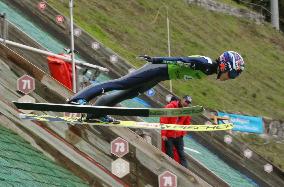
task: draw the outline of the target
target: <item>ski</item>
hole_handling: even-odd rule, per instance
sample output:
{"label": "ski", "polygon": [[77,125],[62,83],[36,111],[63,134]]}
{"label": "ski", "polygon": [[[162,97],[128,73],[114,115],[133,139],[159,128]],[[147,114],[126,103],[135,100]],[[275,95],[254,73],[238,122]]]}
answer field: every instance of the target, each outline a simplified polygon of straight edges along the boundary
{"label": "ski", "polygon": [[99,116],[102,115],[109,115],[132,116],[150,117],[173,116],[184,116],[198,114],[202,113],[204,109],[202,106],[198,106],[179,108],[138,108],[116,107],[101,106],[81,105],[62,104],[48,103],[36,103],[18,102],[12,101],[18,109],[26,110],[47,111],[59,112],[80,113],[93,113]]}
{"label": "ski", "polygon": [[82,125],[106,126],[111,127],[109,126],[120,127],[136,128],[147,129],[168,130],[187,131],[216,131],[229,130],[233,128],[233,123],[214,125],[182,125],[172,124],[150,123],[146,122],[126,121],[117,121],[112,123],[102,122],[90,122],[82,121],[81,122],[80,117],[61,117],[49,115],[24,114],[20,113],[19,117],[24,120],[33,120],[47,122],[63,122],[71,124]]}

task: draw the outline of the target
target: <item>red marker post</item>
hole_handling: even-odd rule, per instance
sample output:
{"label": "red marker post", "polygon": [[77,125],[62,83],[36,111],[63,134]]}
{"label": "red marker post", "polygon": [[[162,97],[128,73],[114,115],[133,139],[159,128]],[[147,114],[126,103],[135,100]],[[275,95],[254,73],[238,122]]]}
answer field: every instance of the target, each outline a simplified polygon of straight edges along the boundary
{"label": "red marker post", "polygon": [[44,11],[45,10],[47,6],[46,2],[43,1],[38,3],[38,8],[40,11]]}
{"label": "red marker post", "polygon": [[121,157],[125,155],[129,152],[129,147],[128,142],[120,137],[117,138],[111,142],[111,153],[117,156],[117,157]]}
{"label": "red marker post", "polygon": [[57,15],[56,17],[56,21],[59,25],[60,24],[64,22],[64,17],[61,15]]}

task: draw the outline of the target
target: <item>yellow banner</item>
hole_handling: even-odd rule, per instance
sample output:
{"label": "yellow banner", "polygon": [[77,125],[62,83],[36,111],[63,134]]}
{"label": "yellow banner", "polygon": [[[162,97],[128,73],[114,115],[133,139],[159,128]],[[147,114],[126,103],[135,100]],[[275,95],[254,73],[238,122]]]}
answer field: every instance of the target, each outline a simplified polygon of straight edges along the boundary
{"label": "yellow banner", "polygon": [[62,117],[47,115],[24,114],[20,114],[20,118],[26,120],[33,120],[49,122],[62,122],[78,124],[94,125],[101,126],[108,126],[123,127],[134,128],[151,129],[166,130],[187,131],[212,131],[229,130],[233,128],[233,123],[214,125],[186,125],[170,124],[150,123],[146,122],[126,121],[119,121],[119,123],[116,123],[94,122],[93,123],[81,121],[79,117]]}

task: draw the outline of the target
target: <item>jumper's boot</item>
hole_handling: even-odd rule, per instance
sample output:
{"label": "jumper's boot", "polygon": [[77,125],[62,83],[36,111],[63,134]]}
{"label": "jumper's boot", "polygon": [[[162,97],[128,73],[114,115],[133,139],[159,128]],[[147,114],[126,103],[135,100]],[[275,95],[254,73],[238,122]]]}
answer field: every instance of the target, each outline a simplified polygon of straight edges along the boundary
{"label": "jumper's boot", "polygon": [[108,115],[102,116],[99,117],[94,114],[88,113],[86,117],[86,120],[84,121],[89,122],[101,122],[106,123],[119,124],[120,122],[112,117]]}
{"label": "jumper's boot", "polygon": [[84,99],[79,99],[77,100],[69,102],[68,100],[69,105],[70,104],[77,105],[86,105],[88,102]]}

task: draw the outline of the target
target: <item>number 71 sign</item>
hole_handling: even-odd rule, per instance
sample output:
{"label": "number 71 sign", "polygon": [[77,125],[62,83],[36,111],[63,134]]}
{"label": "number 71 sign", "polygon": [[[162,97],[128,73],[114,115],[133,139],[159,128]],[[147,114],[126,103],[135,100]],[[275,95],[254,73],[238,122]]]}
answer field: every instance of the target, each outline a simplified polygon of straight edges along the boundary
{"label": "number 71 sign", "polygon": [[26,95],[35,90],[35,82],[34,78],[27,75],[24,75],[18,79],[17,82],[17,89],[23,93],[26,94]]}
{"label": "number 71 sign", "polygon": [[159,187],[177,187],[177,176],[174,174],[168,171],[166,171],[164,172],[158,176],[159,182]]}

